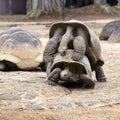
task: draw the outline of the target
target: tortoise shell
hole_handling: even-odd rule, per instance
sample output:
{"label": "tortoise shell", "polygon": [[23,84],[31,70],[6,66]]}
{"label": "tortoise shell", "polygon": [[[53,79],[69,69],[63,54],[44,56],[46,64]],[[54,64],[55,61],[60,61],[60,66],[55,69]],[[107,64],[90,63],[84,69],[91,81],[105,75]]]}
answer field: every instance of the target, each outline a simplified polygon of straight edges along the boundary
{"label": "tortoise shell", "polygon": [[82,22],[80,21],[75,20],[71,20],[69,21],[65,21],[57,22],[52,25],[50,29],[49,36],[51,38],[52,38],[55,32],[58,28],[62,28],[63,30],[67,30],[65,29],[69,26],[71,26],[75,29],[79,29],[79,28],[83,30],[84,30],[85,33],[88,39],[87,40],[88,47],[92,50],[92,55],[94,56],[94,60],[89,60],[91,61],[95,61],[95,64],[100,64],[101,66],[105,63],[104,62],[101,55],[101,50],[100,41],[99,39],[91,29],[86,25]]}
{"label": "tortoise shell", "polygon": [[20,69],[26,70],[30,70],[35,68],[39,65],[42,60],[42,52],[43,50],[42,45],[39,39],[38,39],[30,33],[25,31],[18,27],[11,27],[13,28],[9,28],[7,31],[0,35],[0,61],[6,61],[14,64]]}

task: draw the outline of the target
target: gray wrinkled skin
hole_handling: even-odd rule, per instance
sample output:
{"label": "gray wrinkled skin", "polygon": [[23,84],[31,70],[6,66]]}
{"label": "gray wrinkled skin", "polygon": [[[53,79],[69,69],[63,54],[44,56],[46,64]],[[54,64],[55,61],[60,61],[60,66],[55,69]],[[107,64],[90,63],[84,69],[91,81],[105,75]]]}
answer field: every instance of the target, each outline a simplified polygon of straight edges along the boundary
{"label": "gray wrinkled skin", "polygon": [[85,85],[90,86],[88,87],[94,88],[94,82],[92,78],[92,72],[90,64],[88,58],[86,56],[82,57],[80,61],[76,61],[72,60],[73,52],[74,54],[73,50],[67,50],[65,55],[63,57],[61,54],[57,53],[54,58],[53,63],[48,65],[49,66],[47,70],[47,76],[48,84],[53,85],[55,85],[57,82],[62,81],[71,82],[75,82],[82,83],[83,81],[83,85],[85,82]]}
{"label": "gray wrinkled skin", "polygon": [[[106,81],[106,76],[105,78],[104,72],[101,66],[105,63],[104,62],[101,55],[101,48],[99,40],[95,34],[90,29],[90,28],[83,23],[79,21],[75,20],[69,20],[71,21],[60,22],[53,24],[50,30],[50,34],[49,35],[50,39],[47,44],[45,48],[45,50],[43,56],[43,61],[47,63],[47,64],[53,62],[54,57],[57,52],[59,52],[63,57],[68,49],[73,49],[74,51],[74,53],[72,57],[73,60],[78,61],[82,58],[84,54],[85,54],[88,59],[89,59],[92,70],[96,72],[96,79],[101,82]],[[57,32],[58,31],[59,29],[59,32]],[[57,33],[56,35],[56,31]]]}

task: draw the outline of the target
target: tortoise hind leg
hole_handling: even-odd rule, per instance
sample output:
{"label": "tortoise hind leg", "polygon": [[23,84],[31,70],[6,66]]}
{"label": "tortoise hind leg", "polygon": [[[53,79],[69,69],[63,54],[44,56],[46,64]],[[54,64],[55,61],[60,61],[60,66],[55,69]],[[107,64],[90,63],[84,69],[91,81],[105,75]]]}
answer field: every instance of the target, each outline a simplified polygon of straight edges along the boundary
{"label": "tortoise hind leg", "polygon": [[61,69],[59,68],[55,68],[50,74],[47,79],[48,80],[48,84],[54,86],[57,84],[58,80],[60,77]]}
{"label": "tortoise hind leg", "polygon": [[58,42],[57,37],[54,37],[50,39],[47,44],[44,51],[43,56],[43,61],[45,62],[49,62],[53,61],[54,57],[54,54],[57,53]]}
{"label": "tortoise hind leg", "polygon": [[59,53],[63,56],[64,56],[68,48],[68,45],[72,38],[73,38],[72,33],[73,27],[69,26],[68,26],[65,33],[62,37],[58,50]]}
{"label": "tortoise hind leg", "polygon": [[101,66],[96,65],[95,68],[96,79],[100,82],[106,82],[107,79]]}
{"label": "tortoise hind leg", "polygon": [[80,78],[82,81],[85,88],[94,88],[95,84],[92,78],[85,74],[81,74],[80,77]]}
{"label": "tortoise hind leg", "polygon": [[84,38],[82,36],[78,36],[74,39],[73,43],[74,51],[72,58],[73,60],[78,61],[83,58],[83,57],[85,54],[86,49],[85,42]]}

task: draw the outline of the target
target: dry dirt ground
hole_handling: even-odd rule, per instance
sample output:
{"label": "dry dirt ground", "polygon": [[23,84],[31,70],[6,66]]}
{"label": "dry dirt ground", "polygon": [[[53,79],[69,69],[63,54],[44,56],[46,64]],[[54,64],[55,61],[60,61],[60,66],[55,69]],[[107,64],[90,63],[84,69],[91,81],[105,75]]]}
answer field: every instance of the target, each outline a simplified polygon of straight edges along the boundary
{"label": "dry dirt ground", "polygon": [[[107,83],[100,83],[96,82],[95,89],[91,90],[86,90],[76,87],[71,88],[66,88],[61,86],[53,87],[47,86],[47,88],[43,88],[46,86],[45,77],[45,73],[35,72],[25,72],[21,71],[15,72],[0,72],[0,120],[120,120],[120,55],[120,43],[111,43],[107,41],[101,41],[102,55],[105,61],[105,65],[103,66],[105,73],[107,77]],[[1,32],[12,26],[19,26],[37,36],[41,41],[44,47],[48,39],[48,34],[51,23],[56,20],[50,17],[45,17],[34,20],[30,20],[24,16],[0,16],[0,30]],[[120,12],[116,14],[112,15],[107,13],[102,14],[102,12],[98,12],[98,14],[94,11],[98,10],[92,6],[89,8],[82,8],[81,12],[77,9],[75,9],[77,13],[80,12],[81,16],[76,15],[72,12],[71,14],[67,15],[66,19],[70,19],[72,18],[84,21],[87,25],[91,27],[96,34],[98,35],[105,23],[110,21],[114,19],[119,19]],[[90,11],[91,9],[91,13],[85,11],[86,15],[83,14],[86,9]],[[47,108],[41,108],[42,103]],[[41,83],[41,85],[38,84]],[[42,93],[41,89],[42,87]]]}

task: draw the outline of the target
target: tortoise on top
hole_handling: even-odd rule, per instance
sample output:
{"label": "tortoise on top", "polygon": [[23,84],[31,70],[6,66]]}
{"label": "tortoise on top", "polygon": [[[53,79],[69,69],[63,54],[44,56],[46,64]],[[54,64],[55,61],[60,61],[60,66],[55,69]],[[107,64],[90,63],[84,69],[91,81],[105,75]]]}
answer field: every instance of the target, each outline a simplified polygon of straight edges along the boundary
{"label": "tortoise on top", "polygon": [[112,42],[120,42],[120,20],[116,20],[112,21],[106,24],[103,28],[99,36],[100,40],[108,40]]}
{"label": "tortoise on top", "polygon": [[[48,63],[53,61],[55,55],[58,51],[61,55],[65,55],[67,49],[74,49],[72,59],[76,61],[78,61],[83,57],[81,56],[86,55],[88,58],[89,59],[92,70],[95,70],[96,75],[96,79],[101,82],[104,81],[106,81],[106,78],[103,71],[102,67],[101,67],[104,63],[104,62],[101,56],[101,48],[99,40],[95,34],[90,30],[90,28],[83,23],[79,21],[75,20],[69,20],[71,21],[60,22],[53,24],[51,27],[49,36],[50,38],[45,48],[43,55],[43,61]],[[85,44],[85,47],[83,47],[83,44]]]}
{"label": "tortoise on top", "polygon": [[42,45],[39,39],[38,39],[30,33],[25,31],[18,27],[12,27],[7,30],[7,31],[0,34],[0,70],[6,70],[4,69],[10,70],[19,69],[26,70],[30,70],[34,69],[39,66],[42,60],[42,54],[43,50]]}

